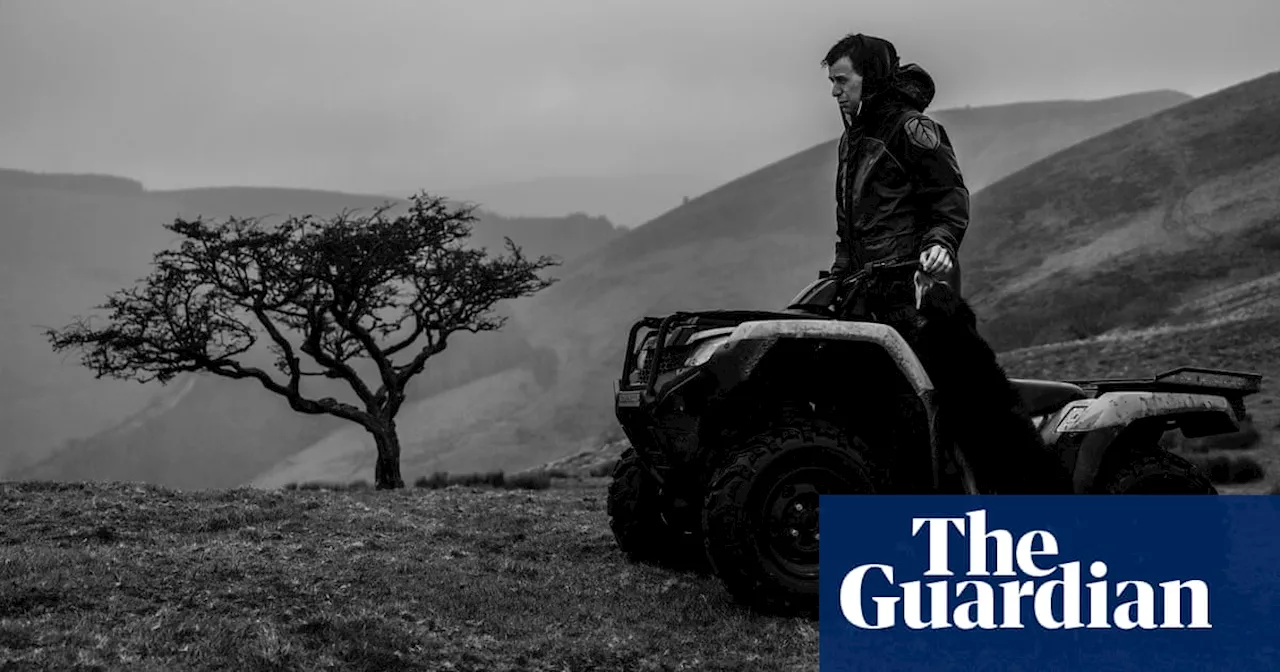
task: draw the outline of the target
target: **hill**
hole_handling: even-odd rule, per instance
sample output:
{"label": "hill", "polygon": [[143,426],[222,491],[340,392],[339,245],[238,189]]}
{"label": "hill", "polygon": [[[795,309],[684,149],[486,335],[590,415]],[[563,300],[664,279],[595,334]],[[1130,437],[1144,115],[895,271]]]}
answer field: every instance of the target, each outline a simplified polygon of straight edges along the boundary
{"label": "hill", "polygon": [[9,465],[39,456],[66,440],[91,435],[145,405],[157,387],[98,380],[74,358],[63,358],[52,353],[41,332],[41,326],[60,326],[102,302],[110,290],[126,286],[145,273],[153,250],[168,242],[168,233],[159,226],[174,217],[172,204],[148,197],[142,190],[102,188],[101,182],[86,190],[65,186],[71,180],[56,175],[46,181],[33,175],[9,171],[0,175],[0,216],[5,224],[0,230],[0,337],[6,346],[0,358],[0,426],[4,427],[5,450],[0,455],[0,474]]}
{"label": "hill", "polygon": [[967,292],[983,314],[986,332],[1000,350],[1094,334],[1111,329],[1151,326],[1171,317],[1177,305],[1226,287],[1276,272],[1280,261],[1280,134],[1269,121],[1280,112],[1280,73],[1272,73],[1123,126],[1022,169],[975,196],[973,206],[975,225],[962,250]]}
{"label": "hill", "polygon": [[690,175],[627,175],[623,176],[592,176],[544,178],[522,182],[472,186],[458,189],[443,189],[441,193],[455,199],[485,204],[486,209],[506,215],[521,216],[556,216],[574,212],[582,212],[604,216],[619,226],[630,228],[640,225],[680,205],[686,197],[691,198],[716,185],[705,177]]}
{"label": "hill", "polygon": [[1180,92],[1163,90],[1138,93],[1099,100],[1062,100],[1011,104],[999,106],[941,110],[935,116],[947,126],[962,160],[967,185],[975,192],[1024,167],[1102,132],[1189,101],[1191,97]]}
{"label": "hill", "polygon": [[[388,197],[303,190],[241,187],[151,192],[135,181],[109,176],[48,175],[11,170],[0,172],[0,213],[5,225],[0,235],[0,332],[8,348],[0,357],[0,415],[8,450],[0,454],[0,474],[40,462],[70,442],[69,452],[29,473],[71,478],[89,474],[167,482],[214,477],[209,483],[236,484],[282,457],[262,447],[312,441],[332,428],[322,422],[301,422],[272,394],[244,383],[207,378],[177,382],[170,388],[94,378],[75,356],[55,356],[41,332],[41,326],[61,326],[103,302],[108,294],[146,275],[153,254],[171,242],[171,234],[162,227],[176,217],[283,216],[290,214],[333,215],[345,209],[367,211],[388,202]],[[471,243],[497,249],[509,235],[530,254],[555,254],[567,259],[587,252],[620,232],[605,219],[581,215],[559,218],[513,218],[480,212]],[[519,361],[538,361],[527,346],[508,337],[480,341],[486,354],[475,357],[478,366],[516,362],[505,350],[517,353]],[[453,343],[458,351],[438,364],[443,382],[488,371],[470,372],[471,362],[443,363],[466,351],[469,333]],[[154,456],[130,449],[138,438],[184,444],[191,450],[159,449]],[[237,468],[225,461],[239,448],[248,459]],[[194,467],[209,466],[203,474]]]}
{"label": "hill", "polygon": [[[639,315],[710,306],[778,306],[829,264],[833,239],[834,143],[825,143],[761,169],[703,195],[614,240],[562,270],[563,282],[514,309],[529,330],[535,348],[553,351],[559,364],[558,382],[514,411],[505,402],[486,407],[482,396],[475,396],[464,425],[479,429],[479,435],[433,426],[430,445],[415,436],[406,437],[405,462],[427,470],[465,470],[501,465],[515,470],[594,445],[613,428],[610,393],[627,328]],[[1040,128],[1060,127],[1075,118],[1077,133],[1100,133],[1117,125],[1116,109],[1126,109],[1133,120],[1181,100],[1178,96],[1156,93],[1101,101],[1067,104],[1065,113],[1052,103],[986,108],[965,111],[949,132],[961,143],[971,134],[988,140],[987,158],[1025,153],[1025,149],[989,129]],[[347,440],[350,457],[340,464],[333,458],[334,442],[326,440],[254,481],[263,485],[317,477],[311,465],[323,462],[334,468],[327,479],[369,478],[368,447]],[[459,450],[463,445],[485,447],[480,455]],[[1045,133],[1030,131],[1022,137],[1044,138]],[[961,153],[961,164],[969,171],[968,155]],[[937,113],[939,119],[958,111],[946,110]],[[1039,109],[1042,119],[1028,113]]]}

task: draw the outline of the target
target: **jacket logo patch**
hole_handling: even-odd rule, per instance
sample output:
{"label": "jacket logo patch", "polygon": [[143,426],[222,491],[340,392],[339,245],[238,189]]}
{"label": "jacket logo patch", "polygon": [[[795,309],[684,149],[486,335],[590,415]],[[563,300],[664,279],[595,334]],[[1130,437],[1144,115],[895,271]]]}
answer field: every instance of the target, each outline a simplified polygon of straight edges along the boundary
{"label": "jacket logo patch", "polygon": [[915,117],[907,121],[904,127],[910,141],[917,146],[929,150],[936,149],[940,143],[940,134],[935,122],[927,118]]}

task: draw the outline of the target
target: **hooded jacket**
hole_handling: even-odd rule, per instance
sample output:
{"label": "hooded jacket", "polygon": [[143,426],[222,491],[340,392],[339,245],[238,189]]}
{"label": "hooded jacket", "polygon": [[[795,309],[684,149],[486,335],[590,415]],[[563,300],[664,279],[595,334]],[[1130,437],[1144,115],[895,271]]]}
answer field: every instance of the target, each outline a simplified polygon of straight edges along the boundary
{"label": "hooded jacket", "polygon": [[946,248],[954,262],[969,221],[969,195],[946,130],[923,112],[932,101],[936,90],[932,77],[916,64],[899,67],[894,53],[884,68],[892,75],[873,78],[870,88],[864,78],[864,100],[853,118],[845,116],[845,130],[840,140],[836,186],[836,220],[837,236],[832,275],[841,275],[870,262],[901,257],[916,257],[935,243]]}

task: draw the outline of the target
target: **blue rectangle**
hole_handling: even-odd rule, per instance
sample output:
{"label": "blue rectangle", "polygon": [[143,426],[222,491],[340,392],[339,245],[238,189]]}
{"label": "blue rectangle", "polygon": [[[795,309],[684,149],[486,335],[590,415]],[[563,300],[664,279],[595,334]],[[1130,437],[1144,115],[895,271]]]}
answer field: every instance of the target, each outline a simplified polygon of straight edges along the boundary
{"label": "blue rectangle", "polygon": [[[926,670],[935,671],[1174,670],[1280,671],[1280,496],[822,496],[820,506],[820,670]],[[1078,596],[1070,627],[1062,627],[1066,593]],[[969,544],[974,532],[987,532],[987,545]],[[933,619],[933,600],[941,598],[940,620]],[[874,564],[892,568],[892,580]],[[1044,619],[1037,618],[1036,601],[1041,600]],[[877,620],[880,608],[891,622]],[[909,604],[913,595],[920,596],[915,609]],[[939,573],[928,574],[932,561]]]}

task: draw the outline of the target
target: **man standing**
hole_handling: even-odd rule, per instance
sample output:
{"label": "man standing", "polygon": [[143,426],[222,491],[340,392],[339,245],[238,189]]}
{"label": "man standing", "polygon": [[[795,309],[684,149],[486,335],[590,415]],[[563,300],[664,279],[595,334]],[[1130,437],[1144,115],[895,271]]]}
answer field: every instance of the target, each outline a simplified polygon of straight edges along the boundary
{"label": "man standing", "polygon": [[[844,37],[831,48],[823,62],[844,119],[845,130],[840,140],[836,189],[837,240],[831,274],[837,278],[870,262],[918,256],[926,272],[960,290],[958,251],[969,220],[969,196],[946,130],[924,113],[936,90],[931,76],[916,64],[901,66],[894,45],[880,38],[857,34]],[[888,293],[876,302],[890,310],[914,304],[914,288],[908,280],[885,289]]]}

